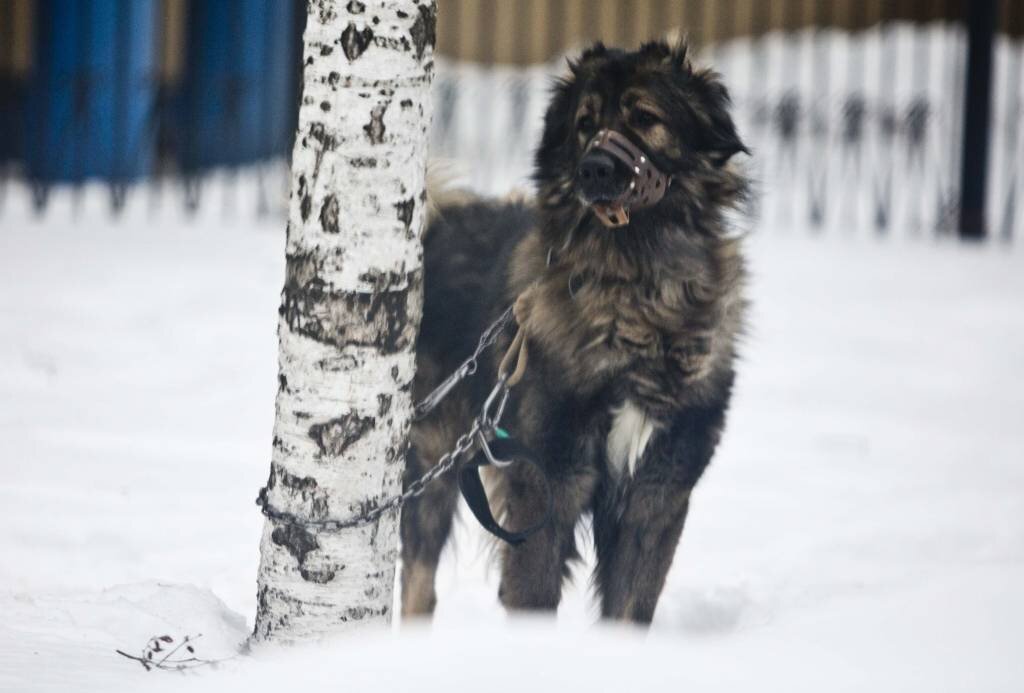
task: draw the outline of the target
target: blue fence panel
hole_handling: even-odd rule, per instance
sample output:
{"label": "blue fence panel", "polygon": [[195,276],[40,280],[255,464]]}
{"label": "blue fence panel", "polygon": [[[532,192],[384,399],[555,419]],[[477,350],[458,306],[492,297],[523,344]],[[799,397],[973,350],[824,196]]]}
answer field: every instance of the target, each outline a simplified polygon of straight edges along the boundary
{"label": "blue fence panel", "polygon": [[24,86],[12,77],[0,75],[0,163],[21,159],[24,140],[23,128],[24,116],[24,101],[23,96]]}
{"label": "blue fence panel", "polygon": [[29,178],[44,182],[77,182],[94,177],[125,182],[150,172],[153,167],[155,132],[157,0],[39,0],[36,5],[36,34],[34,68],[28,83],[25,126],[25,159]]}
{"label": "blue fence panel", "polygon": [[264,157],[289,155],[297,121],[299,96],[298,87],[298,78],[301,61],[302,31],[296,12],[305,13],[305,2],[271,1],[271,10],[267,26],[267,61],[264,67],[265,92],[264,99]]}
{"label": "blue fence panel", "polygon": [[295,106],[293,53],[296,37],[294,27],[294,4],[284,0],[204,0],[190,4],[186,72],[181,95],[182,139],[178,143],[180,164],[184,170],[192,172],[216,166],[233,166],[282,154],[287,147]]}

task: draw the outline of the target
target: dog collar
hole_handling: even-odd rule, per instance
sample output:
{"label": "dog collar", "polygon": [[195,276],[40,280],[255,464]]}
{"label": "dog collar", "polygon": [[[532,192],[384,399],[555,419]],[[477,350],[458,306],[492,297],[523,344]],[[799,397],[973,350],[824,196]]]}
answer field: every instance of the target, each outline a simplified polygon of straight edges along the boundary
{"label": "dog collar", "polygon": [[605,226],[614,228],[628,224],[630,210],[652,206],[663,198],[671,182],[671,177],[661,172],[650,160],[648,156],[628,138],[615,130],[600,130],[589,143],[587,150],[601,150],[629,167],[633,174],[631,181],[627,189],[615,199],[608,202],[596,203],[592,206],[596,214]]}

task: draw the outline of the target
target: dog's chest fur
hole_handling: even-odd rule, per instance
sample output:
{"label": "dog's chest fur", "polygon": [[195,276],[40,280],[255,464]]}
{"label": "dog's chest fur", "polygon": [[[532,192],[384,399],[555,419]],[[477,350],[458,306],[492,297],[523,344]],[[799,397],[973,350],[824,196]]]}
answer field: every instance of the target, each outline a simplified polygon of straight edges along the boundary
{"label": "dog's chest fur", "polygon": [[585,397],[602,392],[612,392],[614,443],[609,442],[609,451],[625,452],[624,460],[651,436],[644,424],[649,418],[653,423],[701,393],[700,381],[713,374],[716,364],[729,361],[738,320],[730,317],[731,293],[721,292],[713,278],[717,268],[705,266],[717,258],[695,260],[676,257],[674,267],[614,267],[607,273],[608,262],[593,272],[586,262],[556,261],[549,264],[539,236],[533,235],[522,240],[513,262],[510,289],[516,296],[528,288],[525,328],[532,342],[570,390]]}
{"label": "dog's chest fur", "polygon": [[606,441],[606,453],[609,470],[616,479],[622,479],[635,474],[644,452],[653,435],[660,425],[653,417],[630,400],[626,400],[622,405],[613,408],[611,412],[612,417],[610,429]]}

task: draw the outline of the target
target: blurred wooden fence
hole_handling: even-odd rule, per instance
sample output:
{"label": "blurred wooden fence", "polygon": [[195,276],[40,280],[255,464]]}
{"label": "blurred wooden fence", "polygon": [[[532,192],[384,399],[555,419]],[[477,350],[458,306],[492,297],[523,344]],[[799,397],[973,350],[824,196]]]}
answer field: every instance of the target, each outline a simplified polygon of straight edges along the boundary
{"label": "blurred wooden fence", "polygon": [[[757,152],[752,163],[765,191],[759,219],[776,225],[935,229],[946,228],[967,210],[976,234],[985,230],[1008,237],[1024,224],[1019,202],[1024,199],[1024,93],[1024,0],[438,0],[438,66],[435,96],[433,153],[469,162],[475,185],[494,193],[527,176],[552,73],[562,68],[557,58],[595,39],[628,47],[675,32],[687,35],[697,54],[723,72],[735,98],[737,120]],[[145,4],[155,9],[150,49],[132,54],[145,59],[146,114],[140,145],[127,148],[153,161],[136,166],[137,175],[184,175],[193,181],[214,166],[235,167],[287,155],[298,103],[295,92],[304,0],[0,0],[0,187],[9,177],[29,179],[42,191],[50,182],[115,181],[108,169],[86,168],[87,155],[52,174],[36,166],[104,137],[123,157],[126,137],[103,130],[114,118],[98,115],[85,105],[112,102],[115,111],[140,99],[108,94],[120,68],[107,65],[103,76],[81,56],[73,78],[46,86],[38,76],[54,73],[44,60],[55,47],[89,46],[88,30],[73,22],[55,31],[39,17],[104,4],[122,11]],[[50,92],[77,105],[67,127],[49,122],[50,141],[29,136],[49,119],[34,114]],[[118,43],[134,32],[118,30]]]}
{"label": "blurred wooden fence", "polygon": [[[1024,224],[1024,179],[1022,65],[1024,61],[1024,0],[837,0],[675,0],[439,0],[438,46],[442,59],[436,86],[434,153],[463,163],[474,186],[495,193],[527,182],[551,75],[564,68],[554,59],[596,38],[626,47],[674,32],[685,33],[699,58],[723,73],[734,98],[736,120],[755,153],[751,165],[761,193],[753,217],[757,225],[906,234],[952,232],[959,225],[964,236],[1015,236]],[[978,16],[991,11],[991,23],[976,50],[970,51]],[[989,57],[989,65],[974,63],[967,54]]]}
{"label": "blurred wooden fence", "polygon": [[[462,61],[524,65],[542,62],[597,38],[610,45],[633,46],[677,29],[685,32],[695,47],[743,36],[759,36],[772,31],[792,31],[811,26],[858,31],[880,23],[902,21],[921,23],[937,21],[960,22],[965,19],[969,0],[438,0],[438,50],[442,55]],[[1024,35],[1022,0],[999,0],[999,31],[1012,36]]]}

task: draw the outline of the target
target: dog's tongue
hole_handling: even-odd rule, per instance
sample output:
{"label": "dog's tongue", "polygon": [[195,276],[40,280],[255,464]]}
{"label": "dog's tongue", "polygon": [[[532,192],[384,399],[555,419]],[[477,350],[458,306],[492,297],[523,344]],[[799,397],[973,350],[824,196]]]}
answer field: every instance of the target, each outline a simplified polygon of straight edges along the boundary
{"label": "dog's tongue", "polygon": [[627,208],[621,203],[607,203],[597,202],[592,205],[595,213],[600,220],[606,227],[613,228],[623,226],[629,223],[629,213]]}

